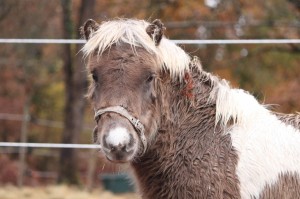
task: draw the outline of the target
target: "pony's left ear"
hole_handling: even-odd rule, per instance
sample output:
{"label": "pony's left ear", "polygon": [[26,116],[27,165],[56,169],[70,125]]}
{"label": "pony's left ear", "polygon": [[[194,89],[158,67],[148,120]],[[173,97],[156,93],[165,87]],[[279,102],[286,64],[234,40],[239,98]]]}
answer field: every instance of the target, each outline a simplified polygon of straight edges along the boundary
{"label": "pony's left ear", "polygon": [[155,43],[156,46],[158,46],[163,36],[163,33],[165,29],[166,29],[164,25],[161,21],[162,20],[156,19],[146,28],[147,35],[148,34],[150,36]]}
{"label": "pony's left ear", "polygon": [[88,19],[84,24],[81,28],[80,26],[80,33],[83,38],[87,40],[89,40],[94,32],[98,30],[99,26],[99,24],[97,22],[92,19]]}

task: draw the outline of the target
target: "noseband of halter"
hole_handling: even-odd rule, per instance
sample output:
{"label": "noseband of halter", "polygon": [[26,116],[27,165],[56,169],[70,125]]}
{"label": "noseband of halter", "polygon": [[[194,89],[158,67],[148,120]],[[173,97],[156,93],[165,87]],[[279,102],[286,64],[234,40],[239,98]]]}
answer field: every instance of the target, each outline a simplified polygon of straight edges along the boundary
{"label": "noseband of halter", "polygon": [[137,131],[141,140],[143,144],[143,153],[146,151],[147,147],[147,143],[146,138],[144,133],[145,129],[144,126],[139,120],[132,116],[130,114],[124,107],[120,106],[113,106],[105,108],[96,110],[95,113],[94,119],[95,119],[97,123],[101,115],[105,113],[110,112],[116,113],[126,118],[127,118]]}

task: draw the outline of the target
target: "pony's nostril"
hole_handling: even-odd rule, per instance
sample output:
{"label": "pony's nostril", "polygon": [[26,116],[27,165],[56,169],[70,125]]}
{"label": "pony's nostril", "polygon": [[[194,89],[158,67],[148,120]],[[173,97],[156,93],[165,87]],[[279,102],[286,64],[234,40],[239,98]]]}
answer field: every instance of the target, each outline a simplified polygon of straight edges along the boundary
{"label": "pony's nostril", "polygon": [[110,148],[111,153],[112,151],[113,153],[116,149],[116,147],[112,146]]}
{"label": "pony's nostril", "polygon": [[102,139],[102,143],[103,147],[107,148],[108,149],[111,147],[109,145],[106,141],[107,135],[104,135]]}
{"label": "pony's nostril", "polygon": [[134,145],[134,139],[132,134],[130,134],[130,139],[128,145],[128,147],[132,148]]}

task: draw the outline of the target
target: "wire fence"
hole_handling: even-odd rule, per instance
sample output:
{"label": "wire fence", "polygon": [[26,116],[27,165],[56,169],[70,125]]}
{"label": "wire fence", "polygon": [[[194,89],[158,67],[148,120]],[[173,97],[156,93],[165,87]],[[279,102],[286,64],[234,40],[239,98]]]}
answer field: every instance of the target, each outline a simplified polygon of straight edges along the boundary
{"label": "wire fence", "polygon": [[69,144],[51,143],[31,143],[25,142],[27,143],[13,142],[0,142],[0,147],[20,147],[37,148],[69,148],[86,149],[101,149],[101,147],[100,145],[92,144]]}
{"label": "wire fence", "polygon": [[[170,40],[177,44],[230,44],[289,44],[293,43],[294,44],[298,44],[300,43],[300,39],[235,39],[223,40],[220,39],[216,40]],[[5,44],[3,43],[12,44],[83,44],[87,41],[80,39],[10,39],[0,38],[0,43]]]}
{"label": "wire fence", "polygon": [[[221,40],[170,40],[177,44],[192,44],[196,45],[213,44],[217,45],[220,44],[300,44],[300,39],[235,39]],[[31,143],[25,142],[27,143],[13,142],[0,142],[0,147],[18,147],[22,148],[26,147],[31,148],[66,148],[89,149],[101,149],[101,145],[89,144],[76,144],[54,143]],[[86,41],[82,39],[16,39],[0,38],[0,44],[84,44]],[[15,120],[20,120],[20,121],[24,119],[22,115],[18,115],[8,114],[4,115],[0,115],[0,119]],[[61,122],[41,120],[41,119],[37,121],[44,124],[49,125],[53,127],[62,127]],[[90,129],[90,126],[85,128]]]}

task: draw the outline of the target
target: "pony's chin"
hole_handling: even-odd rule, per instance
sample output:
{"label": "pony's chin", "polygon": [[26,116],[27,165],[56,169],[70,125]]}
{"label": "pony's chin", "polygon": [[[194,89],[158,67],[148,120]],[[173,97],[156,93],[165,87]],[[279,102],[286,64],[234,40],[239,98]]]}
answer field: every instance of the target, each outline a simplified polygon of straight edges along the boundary
{"label": "pony's chin", "polygon": [[133,155],[127,156],[129,157],[120,158],[116,158],[109,156],[111,155],[105,154],[106,159],[109,161],[113,163],[122,164],[128,163],[131,162],[132,158],[133,160]]}
{"label": "pony's chin", "polygon": [[111,162],[113,163],[122,164],[129,163],[130,161],[131,160],[123,159],[118,160],[116,159],[112,159],[107,156],[106,155],[106,159]]}

